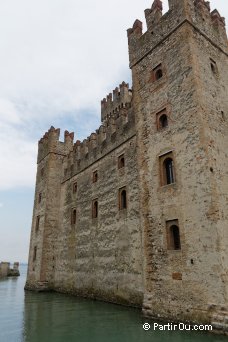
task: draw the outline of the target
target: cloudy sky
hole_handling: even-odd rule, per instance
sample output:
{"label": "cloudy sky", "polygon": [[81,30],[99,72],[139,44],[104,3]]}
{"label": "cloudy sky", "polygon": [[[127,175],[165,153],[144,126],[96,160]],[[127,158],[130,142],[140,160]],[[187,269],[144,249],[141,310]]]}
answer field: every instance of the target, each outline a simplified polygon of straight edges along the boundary
{"label": "cloudy sky", "polygon": [[[143,20],[145,9],[151,6],[153,0],[115,0],[113,3],[103,0],[0,0],[0,261],[27,261],[34,191],[36,167],[37,141],[50,126],[61,127],[62,133],[66,129],[75,132],[77,140],[85,138],[100,125],[100,100],[120,83],[124,80],[130,82],[131,78],[128,66],[128,52],[126,31],[133,23],[136,18]],[[228,21],[228,7],[227,0],[213,0],[210,5],[217,8]],[[164,1],[166,11],[168,1]]]}

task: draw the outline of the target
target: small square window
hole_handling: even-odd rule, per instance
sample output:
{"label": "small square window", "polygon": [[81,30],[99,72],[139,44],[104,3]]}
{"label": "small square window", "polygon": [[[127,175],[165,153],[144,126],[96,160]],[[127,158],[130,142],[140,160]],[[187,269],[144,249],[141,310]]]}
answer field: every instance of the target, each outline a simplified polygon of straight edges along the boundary
{"label": "small square window", "polygon": [[93,183],[96,183],[98,180],[98,171],[97,170],[93,172]]}

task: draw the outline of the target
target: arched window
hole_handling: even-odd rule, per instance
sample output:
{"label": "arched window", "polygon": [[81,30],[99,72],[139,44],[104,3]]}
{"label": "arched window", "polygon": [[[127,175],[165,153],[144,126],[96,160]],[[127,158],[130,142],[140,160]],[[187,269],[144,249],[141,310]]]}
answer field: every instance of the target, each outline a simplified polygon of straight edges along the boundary
{"label": "arched window", "polygon": [[92,203],[92,218],[97,218],[98,216],[98,200],[94,200]]}
{"label": "arched window", "polygon": [[71,221],[72,225],[75,225],[76,223],[76,219],[77,217],[76,213],[76,209],[73,209],[72,212],[72,216]]}
{"label": "arched window", "polygon": [[163,163],[163,167],[165,182],[166,180],[165,184],[171,184],[175,182],[174,172],[173,159],[171,158],[166,158]]}
{"label": "arched window", "polygon": [[170,236],[171,234],[170,238],[171,238],[172,249],[176,250],[180,250],[181,248],[180,235],[179,231],[179,227],[175,225],[172,225],[170,228]]}
{"label": "arched window", "polygon": [[126,209],[127,207],[127,195],[126,190],[127,189],[123,188],[119,190],[119,206],[120,210]]}
{"label": "arched window", "polygon": [[120,169],[124,167],[125,167],[125,158],[123,153],[120,157],[119,155],[118,162],[118,168]]}
{"label": "arched window", "polygon": [[168,118],[166,114],[162,114],[159,119],[159,128],[164,128],[168,126]]}

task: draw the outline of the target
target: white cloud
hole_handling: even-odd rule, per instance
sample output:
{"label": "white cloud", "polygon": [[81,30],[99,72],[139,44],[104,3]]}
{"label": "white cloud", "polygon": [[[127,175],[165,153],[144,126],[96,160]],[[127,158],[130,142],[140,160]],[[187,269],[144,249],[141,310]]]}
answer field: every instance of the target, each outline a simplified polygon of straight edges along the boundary
{"label": "white cloud", "polygon": [[[76,124],[80,120],[85,120],[85,127],[94,130],[93,123],[87,120],[92,114],[82,117],[82,112],[92,111],[94,117],[98,117],[100,109],[100,100],[107,94],[119,83],[130,78],[130,72],[128,68],[128,53],[126,29],[130,28],[136,18],[144,19],[144,9],[151,6],[152,1],[142,0],[116,0],[113,4],[103,0],[38,0],[12,0],[1,2],[0,21],[0,121],[0,190],[17,186],[34,185],[37,140],[52,123],[65,118],[66,126],[69,119]],[[216,5],[222,14],[228,18],[228,6],[225,0],[219,2],[211,0],[212,8]],[[164,2],[166,10],[168,1]]]}

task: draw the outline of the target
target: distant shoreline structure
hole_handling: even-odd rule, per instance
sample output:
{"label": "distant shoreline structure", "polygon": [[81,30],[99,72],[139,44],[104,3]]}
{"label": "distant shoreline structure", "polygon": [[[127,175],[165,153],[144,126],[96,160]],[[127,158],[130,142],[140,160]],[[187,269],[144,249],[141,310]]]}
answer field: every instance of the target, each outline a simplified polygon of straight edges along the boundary
{"label": "distant shoreline structure", "polygon": [[16,277],[20,276],[19,267],[19,262],[14,262],[13,264],[13,268],[10,268],[10,262],[1,262],[0,265],[0,278],[9,277]]}

